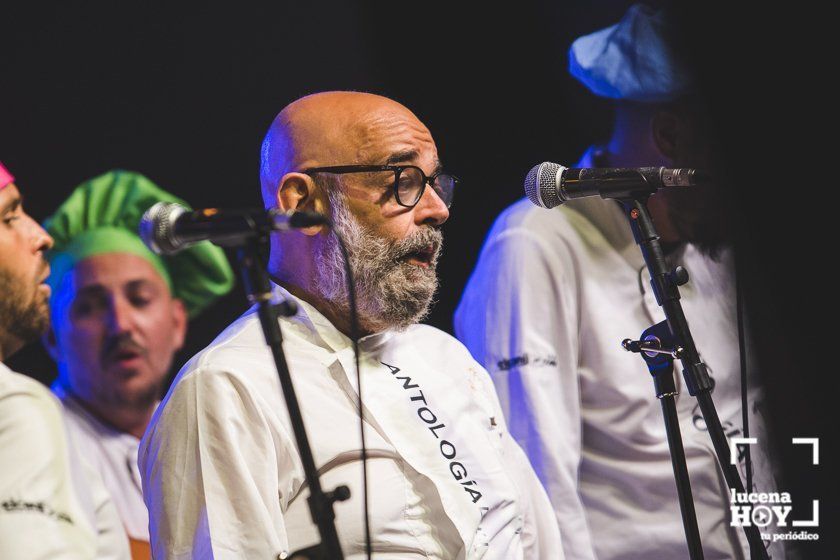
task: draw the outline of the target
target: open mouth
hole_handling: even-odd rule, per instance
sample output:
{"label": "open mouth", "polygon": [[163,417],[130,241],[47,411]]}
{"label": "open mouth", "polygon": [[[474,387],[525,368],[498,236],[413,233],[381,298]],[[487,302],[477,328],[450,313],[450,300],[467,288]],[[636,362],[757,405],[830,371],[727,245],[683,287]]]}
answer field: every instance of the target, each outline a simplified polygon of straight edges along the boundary
{"label": "open mouth", "polygon": [[42,290],[46,292],[48,297],[51,293],[51,286],[47,282],[49,278],[50,272],[50,268],[47,264],[43,273],[39,276],[38,281],[38,289]]}
{"label": "open mouth", "polygon": [[134,345],[125,345],[125,346],[117,348],[110,352],[106,356],[106,361],[112,364],[115,364],[121,367],[129,367],[136,366],[144,354],[139,348],[134,347]]}
{"label": "open mouth", "polygon": [[407,253],[403,258],[408,263],[427,268],[431,265],[435,257],[437,251],[435,245],[429,245],[418,250]]}

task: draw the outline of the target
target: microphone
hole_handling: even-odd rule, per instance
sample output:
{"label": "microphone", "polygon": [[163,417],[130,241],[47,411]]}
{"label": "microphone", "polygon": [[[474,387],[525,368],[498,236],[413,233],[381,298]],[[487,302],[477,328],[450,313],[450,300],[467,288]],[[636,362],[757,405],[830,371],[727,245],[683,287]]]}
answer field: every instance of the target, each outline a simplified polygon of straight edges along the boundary
{"label": "microphone", "polygon": [[283,231],[317,225],[330,225],[329,220],[321,214],[313,212],[284,212],[277,210],[236,210],[209,208],[192,211],[177,203],[157,202],[144,213],[138,228],[141,239],[155,254],[170,255],[207,239],[218,245],[237,245],[249,239],[268,234],[273,231]]}
{"label": "microphone", "polygon": [[694,186],[708,182],[710,178],[704,171],[686,168],[645,167],[635,168],[568,168],[555,163],[545,162],[533,167],[526,176],[524,185],[527,196],[535,205],[545,208],[552,208],[574,199],[592,196],[599,196],[606,199],[618,199],[654,193],[660,188]]}

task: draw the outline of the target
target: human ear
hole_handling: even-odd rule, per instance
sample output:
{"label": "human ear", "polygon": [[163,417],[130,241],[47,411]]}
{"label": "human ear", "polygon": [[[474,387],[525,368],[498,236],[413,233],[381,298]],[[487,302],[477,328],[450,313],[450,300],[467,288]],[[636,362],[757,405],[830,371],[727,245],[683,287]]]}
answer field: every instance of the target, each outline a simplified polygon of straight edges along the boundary
{"label": "human ear", "polygon": [[661,155],[665,158],[671,161],[677,160],[679,141],[679,137],[682,125],[680,118],[674,113],[670,111],[665,110],[656,112],[651,121],[651,131],[654,145]]}
{"label": "human ear", "polygon": [[[317,186],[311,176],[305,174],[293,172],[285,175],[281,178],[276,197],[276,207],[284,212],[297,211],[308,211],[326,214],[327,205],[324,199],[325,194]],[[323,231],[324,225],[318,225],[297,230],[307,235],[315,235]]]}
{"label": "human ear", "polygon": [[180,350],[183,346],[186,334],[188,319],[186,308],[182,300],[173,298],[171,302],[171,307],[173,324],[174,348],[176,350]]}

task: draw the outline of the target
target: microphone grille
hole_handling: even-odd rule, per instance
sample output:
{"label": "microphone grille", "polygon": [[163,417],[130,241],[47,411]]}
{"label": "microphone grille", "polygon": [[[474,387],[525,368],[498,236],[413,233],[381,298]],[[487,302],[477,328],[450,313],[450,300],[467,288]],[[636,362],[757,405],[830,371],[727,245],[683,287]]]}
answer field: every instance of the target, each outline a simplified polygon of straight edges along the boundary
{"label": "microphone grille", "polygon": [[544,162],[533,167],[528,173],[525,180],[525,191],[530,201],[536,205],[545,208],[552,208],[558,206],[564,202],[560,195],[558,187],[558,179],[562,174],[566,168],[558,164],[550,162]]}
{"label": "microphone grille", "polygon": [[144,214],[138,227],[139,235],[146,246],[156,254],[167,255],[179,251],[182,247],[175,236],[173,230],[173,225],[178,216],[185,212],[186,208],[176,203],[158,202],[149,208]]}

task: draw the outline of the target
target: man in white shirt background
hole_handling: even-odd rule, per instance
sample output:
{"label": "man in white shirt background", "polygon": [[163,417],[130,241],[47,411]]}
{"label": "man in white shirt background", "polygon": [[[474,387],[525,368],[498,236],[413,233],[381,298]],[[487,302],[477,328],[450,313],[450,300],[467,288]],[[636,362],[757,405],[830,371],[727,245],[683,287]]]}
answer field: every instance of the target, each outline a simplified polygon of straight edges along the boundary
{"label": "man in white shirt background", "polygon": [[52,289],[52,328],[43,339],[60,372],[52,388],[64,405],[65,420],[82,454],[95,464],[105,482],[131,544],[134,559],[149,558],[148,514],[142,499],[141,482],[137,466],[137,447],[164,389],[173,356],[185,339],[188,315],[192,318],[232,286],[233,276],[222,249],[205,242],[172,257],[158,257],[142,244],[136,228],[145,209],[160,201],[184,203],[139,174],[125,171],[112,171],[80,184],[44,224],[56,242],[48,257],[53,267],[48,281]]}
{"label": "man in white shirt background", "polygon": [[[524,199],[504,211],[493,226],[455,316],[456,334],[493,376],[515,437],[527,452],[553,503],[569,559],[676,559],[688,556],[662,413],[643,359],[620,348],[621,339],[638,338],[644,329],[665,319],[652,293],[645,264],[623,211],[616,201],[593,198],[575,200],[549,211]],[[686,64],[676,48],[680,30],[664,11],[634,4],[619,23],[577,39],[569,51],[569,71],[594,94],[613,101],[614,126],[606,145],[591,147],[574,167],[713,167],[710,121]],[[649,200],[649,210],[672,265],[685,264],[691,281],[680,288],[694,337],[715,382],[714,397],[727,437],[743,436],[742,390],[747,392],[750,435],[768,443],[759,409],[763,397],[754,368],[745,387],[741,378],[735,275],[731,206],[734,195],[706,186],[658,193]],[[705,558],[745,558],[748,554],[741,529],[730,525],[730,497],[701,414],[677,373],[677,403]],[[755,492],[776,490],[765,448],[752,445],[751,464]],[[771,548],[773,558],[783,558],[781,542]],[[747,461],[742,455],[739,467],[744,479]]]}
{"label": "man in white shirt background", "polygon": [[[262,191],[266,208],[326,212],[346,240],[358,290],[363,411],[359,411],[348,314],[349,304],[340,250],[329,228],[318,226],[272,236],[269,270],[275,283],[275,295],[298,303],[297,315],[280,320],[287,358],[315,459],[326,490],[347,483],[352,499],[335,505],[338,534],[347,559],[365,557],[358,416],[364,416],[369,462],[371,542],[374,558],[470,558],[503,559],[564,557],[549,502],[525,457],[508,434],[489,377],[457,340],[434,328],[416,324],[427,311],[437,285],[435,267],[442,241],[440,228],[447,219],[457,179],[443,171],[431,133],[406,107],[381,96],[349,92],[326,92],[305,97],[290,104],[276,117],[263,143],[261,158]],[[306,486],[274,366],[253,308],[182,369],[141,442],[140,462],[145,501],[149,507],[152,545],[156,558],[271,558],[314,544],[319,539],[306,505]]]}
{"label": "man in white shirt background", "polygon": [[22,197],[10,173],[0,163],[0,320],[0,557],[11,560],[72,559],[110,558],[124,560],[128,558],[128,545],[119,525],[117,515],[101,481],[77,453],[72,439],[68,439],[58,402],[41,383],[9,370],[2,362],[28,342],[38,337],[49,325],[48,301],[50,290],[46,282],[50,269],[43,255],[53,244],[53,240],[23,209]]}

